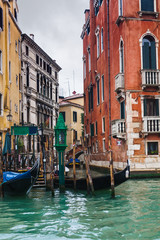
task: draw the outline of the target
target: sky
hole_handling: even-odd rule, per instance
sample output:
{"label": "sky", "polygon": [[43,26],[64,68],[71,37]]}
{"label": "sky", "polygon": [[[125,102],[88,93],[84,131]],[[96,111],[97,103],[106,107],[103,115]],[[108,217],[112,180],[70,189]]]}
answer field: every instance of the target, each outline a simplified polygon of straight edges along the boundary
{"label": "sky", "polygon": [[30,34],[34,34],[34,39],[37,44],[53,59],[55,59],[57,63],[62,69],[59,74],[60,95],[67,96],[71,95],[74,90],[78,93],[83,93],[83,64],[82,60],[83,52],[83,43],[80,37],[82,30],[83,25],[85,22],[84,10],[89,8],[89,0],[18,0],[19,12],[18,22],[21,29],[22,33]]}

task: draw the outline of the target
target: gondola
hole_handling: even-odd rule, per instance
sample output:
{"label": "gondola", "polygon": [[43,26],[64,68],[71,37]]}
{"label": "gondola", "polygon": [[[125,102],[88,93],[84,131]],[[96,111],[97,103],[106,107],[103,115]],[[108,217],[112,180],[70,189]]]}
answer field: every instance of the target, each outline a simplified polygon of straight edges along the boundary
{"label": "gondola", "polygon": [[35,163],[33,167],[31,169],[24,173],[17,173],[8,171],[3,173],[3,179],[2,188],[4,195],[16,195],[14,196],[20,195],[24,195],[29,193],[32,187],[35,183],[38,177],[39,172],[40,160],[38,159]]}
{"label": "gondola", "polygon": [[[105,189],[110,188],[111,184],[110,174],[106,174],[101,176],[93,177],[92,178],[94,189],[95,190]],[[115,172],[114,175],[114,180],[115,186],[117,186],[129,179],[130,175],[130,166],[128,162],[126,168],[121,171]],[[76,179],[76,189],[79,190],[87,190],[87,185],[86,178],[78,178],[80,179]],[[66,177],[65,180],[65,187],[68,188],[74,188],[74,184],[73,179]],[[56,178],[55,181],[55,186],[59,185],[58,184],[58,178]]]}

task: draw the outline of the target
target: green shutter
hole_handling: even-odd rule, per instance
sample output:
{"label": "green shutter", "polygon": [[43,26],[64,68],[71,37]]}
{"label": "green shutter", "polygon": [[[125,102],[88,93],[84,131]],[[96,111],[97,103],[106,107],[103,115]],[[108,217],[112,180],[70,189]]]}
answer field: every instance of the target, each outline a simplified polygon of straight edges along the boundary
{"label": "green shutter", "polygon": [[144,101],[144,116],[147,116],[147,102],[145,98]]}
{"label": "green shutter", "polygon": [[149,43],[148,42],[144,42],[143,49],[143,69],[150,69],[150,67],[149,64],[150,66],[149,61]]}
{"label": "green shutter", "polygon": [[152,11],[153,13],[154,9],[154,0],[141,0],[141,11]]}
{"label": "green shutter", "polygon": [[159,116],[159,101],[160,100],[156,99],[156,116]]}
{"label": "green shutter", "polygon": [[151,42],[151,69],[156,69],[156,51],[155,42]]}
{"label": "green shutter", "polygon": [[94,136],[94,124],[91,124],[91,136]]}

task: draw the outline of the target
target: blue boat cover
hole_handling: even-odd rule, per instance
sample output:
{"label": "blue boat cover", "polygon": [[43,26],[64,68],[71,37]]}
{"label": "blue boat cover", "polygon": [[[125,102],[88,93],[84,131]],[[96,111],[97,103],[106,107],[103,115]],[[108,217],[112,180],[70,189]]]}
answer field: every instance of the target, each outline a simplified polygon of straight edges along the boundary
{"label": "blue boat cover", "polygon": [[30,171],[28,171],[24,173],[18,173],[7,171],[9,172],[4,172],[3,175],[3,182],[6,182],[12,180],[17,180],[20,179],[18,180],[22,179],[31,178],[31,174]]}

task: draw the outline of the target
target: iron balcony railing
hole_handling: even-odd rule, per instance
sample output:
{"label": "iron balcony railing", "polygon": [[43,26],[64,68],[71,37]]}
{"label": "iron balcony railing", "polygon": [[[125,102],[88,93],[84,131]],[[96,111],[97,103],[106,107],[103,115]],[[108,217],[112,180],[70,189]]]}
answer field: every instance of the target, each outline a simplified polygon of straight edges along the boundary
{"label": "iron balcony railing", "polygon": [[144,120],[143,125],[143,132],[148,133],[160,133],[160,116],[151,116],[153,117],[148,116],[146,117],[144,117],[143,122]]}
{"label": "iron balcony railing", "polygon": [[116,75],[115,78],[115,91],[119,91],[124,89],[124,74],[122,73],[120,73]]}
{"label": "iron balcony railing", "polygon": [[126,136],[126,130],[125,123],[125,119],[122,119],[118,120],[113,120],[112,123],[112,136],[118,138],[125,138]]}
{"label": "iron balcony railing", "polygon": [[158,70],[143,70],[141,71],[142,77],[142,88],[149,87],[149,86],[154,87],[159,87],[160,85],[160,71]]}

